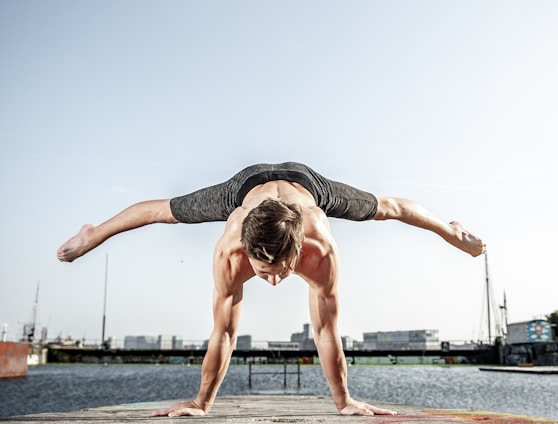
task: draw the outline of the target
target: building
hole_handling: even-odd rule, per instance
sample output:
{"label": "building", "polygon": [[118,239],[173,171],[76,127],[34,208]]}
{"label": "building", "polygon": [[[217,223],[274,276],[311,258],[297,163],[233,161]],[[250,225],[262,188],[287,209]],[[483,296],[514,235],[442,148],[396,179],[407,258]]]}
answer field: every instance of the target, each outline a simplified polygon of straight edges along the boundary
{"label": "building", "polygon": [[236,348],[238,350],[251,350],[252,348],[252,336],[250,335],[241,335],[237,337]]}
{"label": "building", "polygon": [[179,350],[184,349],[184,344],[182,338],[177,336],[172,336],[172,349],[175,350]]}
{"label": "building", "polygon": [[298,342],[276,341],[269,341],[268,344],[268,349],[273,350],[300,350],[300,345]]}
{"label": "building", "polygon": [[507,329],[507,343],[510,344],[526,343],[549,342],[553,342],[553,337],[551,324],[549,321],[537,319],[537,320],[508,324]]}
{"label": "building", "polygon": [[553,335],[552,323],[548,321],[540,319],[530,321],[515,323],[507,325],[507,333],[506,344],[504,348],[504,363],[510,365],[529,364],[539,366],[551,366],[556,365],[556,360],[558,349],[558,344]]}
{"label": "building", "polygon": [[151,336],[125,336],[124,343],[124,348],[130,350],[154,350],[158,349],[158,338]]}
{"label": "building", "polygon": [[113,337],[109,337],[107,347],[111,349],[124,349],[125,347],[124,340],[122,339],[118,339]]}
{"label": "building", "polygon": [[171,350],[173,347],[173,337],[168,335],[159,335],[157,340],[158,348],[162,350]]}
{"label": "building", "polygon": [[310,324],[303,324],[303,331],[299,333],[295,333],[291,334],[291,342],[298,343],[299,349],[304,350],[316,350],[316,346],[313,337],[312,328]]}
{"label": "building", "polygon": [[344,350],[353,350],[355,347],[355,341],[349,336],[343,336],[341,337],[342,345]]}
{"label": "building", "polygon": [[177,336],[163,335],[157,336],[125,336],[123,349],[134,350],[179,350],[184,348],[182,338]]}
{"label": "building", "polygon": [[399,350],[435,350],[440,348],[439,334],[438,330],[415,330],[411,331],[372,332],[363,333],[363,348],[366,350],[384,350],[388,351]]}

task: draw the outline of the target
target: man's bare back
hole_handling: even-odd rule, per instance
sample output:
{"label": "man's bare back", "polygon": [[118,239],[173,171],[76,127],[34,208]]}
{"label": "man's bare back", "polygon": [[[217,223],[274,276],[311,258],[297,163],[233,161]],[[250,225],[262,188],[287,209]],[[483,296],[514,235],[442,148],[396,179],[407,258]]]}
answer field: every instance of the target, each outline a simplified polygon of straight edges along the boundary
{"label": "man's bare back", "polygon": [[[298,184],[285,181],[273,181],[256,187],[247,194],[241,207],[237,208],[229,217],[223,236],[217,243],[216,252],[227,251],[229,256],[236,254],[246,256],[241,247],[240,238],[242,222],[249,212],[264,200],[271,199],[299,205],[303,216],[304,238],[301,256],[293,272],[308,280],[312,280],[311,276],[312,272],[310,262],[317,262],[326,255],[336,252],[335,242],[331,236],[328,219],[321,209],[317,207],[311,194],[303,187]],[[237,266],[241,268],[234,271],[244,275],[254,276],[254,263],[251,263],[247,260],[236,260],[232,263],[227,263],[227,266]],[[273,285],[277,284],[288,275],[276,276],[280,278]]]}

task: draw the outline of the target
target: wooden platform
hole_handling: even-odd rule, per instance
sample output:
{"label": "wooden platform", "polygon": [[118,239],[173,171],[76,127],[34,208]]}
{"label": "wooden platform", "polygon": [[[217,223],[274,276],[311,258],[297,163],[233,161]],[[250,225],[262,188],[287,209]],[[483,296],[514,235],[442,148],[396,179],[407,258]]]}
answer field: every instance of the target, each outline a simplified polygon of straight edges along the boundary
{"label": "wooden platform", "polygon": [[149,415],[156,410],[170,407],[176,401],[167,401],[122,405],[88,409],[67,413],[50,413],[13,417],[0,421],[5,422],[30,423],[49,423],[78,422],[82,424],[103,424],[147,422],[156,423],[175,423],[193,419],[196,424],[243,423],[263,424],[268,423],[283,423],[358,424],[362,423],[375,424],[425,423],[432,424],[481,422],[485,424],[511,424],[554,423],[558,421],[536,418],[476,411],[436,410],[412,406],[371,402],[376,406],[396,410],[399,416],[348,417],[339,415],[328,397],[306,396],[262,395],[260,396],[236,396],[218,397],[209,415],[202,417],[189,417],[173,418],[161,417],[153,418]]}

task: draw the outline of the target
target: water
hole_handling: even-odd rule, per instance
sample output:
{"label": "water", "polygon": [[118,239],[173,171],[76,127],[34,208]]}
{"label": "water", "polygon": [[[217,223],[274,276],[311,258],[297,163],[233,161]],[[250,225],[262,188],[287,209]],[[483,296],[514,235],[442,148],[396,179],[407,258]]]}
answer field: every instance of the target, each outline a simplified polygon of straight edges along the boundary
{"label": "water", "polygon": [[[472,366],[353,366],[348,369],[350,394],[358,399],[450,409],[474,409],[558,419],[558,375],[529,375],[510,373],[483,372]],[[29,367],[28,377],[0,379],[0,417],[46,412],[64,412],[85,408],[130,403],[191,398],[197,394],[200,376],[200,366],[165,365],[48,365]],[[297,375],[287,375],[287,388],[283,389],[283,375],[256,375],[252,377],[252,388],[248,387],[248,366],[238,365],[230,367],[219,392],[220,396],[270,393],[279,394],[330,395],[320,366],[301,366],[301,387],[297,389]],[[283,371],[282,366],[260,366],[255,371]],[[293,365],[288,371],[297,369]]]}

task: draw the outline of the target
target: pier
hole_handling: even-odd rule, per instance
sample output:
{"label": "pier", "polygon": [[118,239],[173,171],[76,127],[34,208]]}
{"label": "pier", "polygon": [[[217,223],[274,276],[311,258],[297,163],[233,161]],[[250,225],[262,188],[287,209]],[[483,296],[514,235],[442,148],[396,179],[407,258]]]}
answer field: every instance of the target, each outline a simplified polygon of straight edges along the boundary
{"label": "pier", "polygon": [[[201,363],[206,353],[206,349],[161,349],[149,350],[115,349],[104,349],[97,347],[48,346],[48,363],[155,363]],[[499,360],[497,346],[486,346],[481,349],[469,350],[399,350],[395,351],[379,350],[344,350],[345,355],[349,364],[355,364],[362,358],[388,358],[391,364],[406,363],[405,358],[423,358],[426,364],[429,358],[436,363],[455,363],[459,361],[476,364],[497,364]],[[311,362],[318,357],[316,350],[266,349],[238,349],[233,351],[233,361],[244,364],[253,363],[268,363],[281,364],[285,362]]]}
{"label": "pier", "polygon": [[[465,410],[440,410],[407,405],[391,404],[369,401],[375,406],[398,411],[398,416],[379,416],[366,417],[358,416],[348,417],[339,415],[329,397],[305,396],[272,396],[262,395],[260,396],[236,396],[218,397],[208,416],[191,418],[198,424],[235,424],[252,422],[257,423],[289,423],[368,424],[416,424],[425,423],[432,424],[481,422],[485,424],[514,424],[555,423],[555,420],[479,411]],[[83,424],[114,424],[136,422],[153,422],[169,424],[185,421],[175,418],[159,417],[151,419],[150,415],[153,411],[170,407],[177,401],[156,402],[120,405],[86,409],[67,413],[48,413],[14,417],[0,421],[5,422],[16,422],[22,424],[57,422],[79,422]]]}

